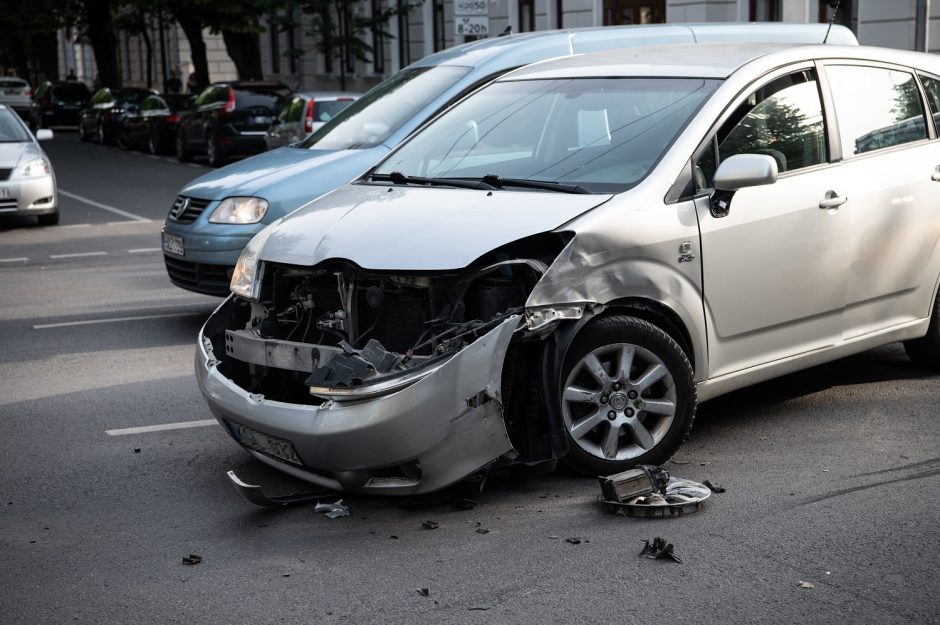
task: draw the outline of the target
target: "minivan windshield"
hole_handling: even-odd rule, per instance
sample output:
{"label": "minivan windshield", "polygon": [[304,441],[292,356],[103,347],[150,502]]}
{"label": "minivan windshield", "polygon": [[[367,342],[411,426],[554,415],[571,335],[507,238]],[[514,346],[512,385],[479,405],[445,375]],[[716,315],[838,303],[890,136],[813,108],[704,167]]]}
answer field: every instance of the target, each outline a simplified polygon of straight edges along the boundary
{"label": "minivan windshield", "polygon": [[474,94],[440,117],[378,166],[374,175],[379,179],[408,182],[408,178],[446,184],[446,180],[481,181],[491,187],[539,188],[562,191],[606,193],[627,190],[643,179],[703,103],[714,91],[721,81],[695,78],[643,78],[526,79],[495,83]]}
{"label": "minivan windshield", "polygon": [[469,72],[471,68],[459,66],[426,67],[406,68],[380,84],[346,108],[312,135],[293,147],[333,150],[369,148],[381,144],[431,102]]}

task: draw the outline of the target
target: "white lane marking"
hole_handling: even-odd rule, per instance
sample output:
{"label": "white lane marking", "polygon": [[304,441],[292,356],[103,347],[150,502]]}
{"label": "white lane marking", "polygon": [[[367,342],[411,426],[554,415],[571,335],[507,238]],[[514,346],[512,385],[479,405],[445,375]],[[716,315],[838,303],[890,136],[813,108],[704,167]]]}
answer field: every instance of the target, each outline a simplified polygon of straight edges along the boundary
{"label": "white lane marking", "polygon": [[174,318],[194,316],[204,316],[205,312],[190,312],[186,313],[176,313],[152,315],[146,315],[101,319],[54,323],[48,324],[39,324],[31,326],[35,330],[101,324],[119,322],[135,321],[166,318]]}
{"label": "white lane marking", "polygon": [[152,154],[148,154],[147,157],[148,158],[152,159],[159,160],[162,158],[160,157]]}
{"label": "white lane marking", "polygon": [[137,248],[133,249],[128,249],[128,253],[132,254],[151,253],[160,252],[163,250],[160,248]]}
{"label": "white lane marking", "polygon": [[[75,224],[69,225],[57,226],[57,229],[83,228],[91,227],[91,224],[85,223],[81,224]],[[128,221],[124,223],[129,223]]]}
{"label": "white lane marking", "polygon": [[217,425],[219,424],[214,418],[210,420],[202,420],[171,423],[156,425],[125,428],[117,429],[105,430],[105,433],[110,436],[118,436],[171,430],[184,429]]}
{"label": "white lane marking", "polygon": [[151,220],[106,204],[101,203],[90,199],[64,190],[59,187],[58,193],[64,196],[87,204],[92,206],[127,218],[135,221],[144,222],[149,222]]}
{"label": "white lane marking", "polygon": [[77,258],[80,257],[105,256],[108,253],[104,251],[94,251],[92,252],[73,253],[59,254],[53,254],[49,256],[52,259]]}
{"label": "white lane marking", "polygon": [[[105,225],[109,226],[132,225],[142,222],[133,221],[129,221],[125,220],[125,221],[106,222]],[[152,220],[146,220],[149,222]]]}
{"label": "white lane marking", "polygon": [[203,166],[193,163],[187,163],[188,166],[196,168],[203,168]]}
{"label": "white lane marking", "polygon": [[15,257],[13,258],[6,258],[0,259],[0,263],[26,262],[30,259],[27,257]]}

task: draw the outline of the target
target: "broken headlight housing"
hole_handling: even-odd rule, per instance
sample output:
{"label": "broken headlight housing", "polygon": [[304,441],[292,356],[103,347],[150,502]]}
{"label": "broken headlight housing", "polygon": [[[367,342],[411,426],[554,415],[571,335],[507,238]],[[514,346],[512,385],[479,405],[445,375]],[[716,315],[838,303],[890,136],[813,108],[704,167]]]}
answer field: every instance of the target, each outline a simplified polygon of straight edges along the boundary
{"label": "broken headlight housing", "polygon": [[268,227],[253,237],[243,250],[235,266],[230,283],[230,292],[252,301],[257,301],[259,295],[262,275],[262,267],[259,256],[262,249],[267,240],[273,232],[272,228]]}
{"label": "broken headlight housing", "polygon": [[210,223],[231,224],[251,224],[260,222],[266,213],[268,208],[267,200],[255,197],[230,197],[222,200],[219,205],[213,212],[209,219]]}

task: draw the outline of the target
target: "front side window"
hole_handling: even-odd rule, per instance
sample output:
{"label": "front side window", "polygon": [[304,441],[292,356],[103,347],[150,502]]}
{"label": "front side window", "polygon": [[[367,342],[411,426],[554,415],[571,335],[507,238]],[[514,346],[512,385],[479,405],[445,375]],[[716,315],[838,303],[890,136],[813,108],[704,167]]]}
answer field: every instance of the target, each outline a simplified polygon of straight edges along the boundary
{"label": "front side window", "polygon": [[476,93],[443,115],[381,164],[375,174],[401,173],[407,176],[479,180],[487,176],[580,186],[586,191],[602,193],[619,192],[633,187],[647,174],[705,100],[712,94],[719,81],[691,78],[588,78],[497,82]]}
{"label": "front side window", "polygon": [[[777,78],[751,93],[734,111],[696,161],[695,173],[697,190],[710,189],[717,165],[720,161],[737,154],[765,154],[774,157],[780,174],[827,162],[825,125],[818,87],[814,72],[806,70]],[[717,145],[718,153],[716,157],[714,149]]]}
{"label": "front side window", "polygon": [[378,85],[341,112],[328,123],[308,138],[293,147],[331,150],[368,148],[381,144],[419,112],[469,72],[470,67],[454,66],[438,66],[410,68],[403,70]]}
{"label": "front side window", "polygon": [[831,88],[839,125],[843,155],[847,157],[875,150],[899,145],[928,138],[920,91],[911,73],[875,67],[849,66],[827,66],[826,71]]}

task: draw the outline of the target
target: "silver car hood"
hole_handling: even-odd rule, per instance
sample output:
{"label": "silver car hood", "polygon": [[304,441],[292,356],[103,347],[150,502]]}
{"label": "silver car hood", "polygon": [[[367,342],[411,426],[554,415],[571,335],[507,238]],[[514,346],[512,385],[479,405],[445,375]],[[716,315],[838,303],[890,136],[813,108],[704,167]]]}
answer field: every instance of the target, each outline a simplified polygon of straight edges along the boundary
{"label": "silver car hood", "polygon": [[24,164],[29,160],[42,157],[42,151],[31,141],[26,142],[4,143],[0,143],[0,169],[14,169],[22,161]]}
{"label": "silver car hood", "polygon": [[311,267],[327,259],[347,259],[365,269],[414,271],[461,269],[491,250],[520,238],[552,230],[609,199],[610,195],[578,195],[553,192],[504,190],[494,191],[417,187],[399,187],[369,184],[349,184],[299,209],[269,227],[270,232],[259,256],[264,261]]}

